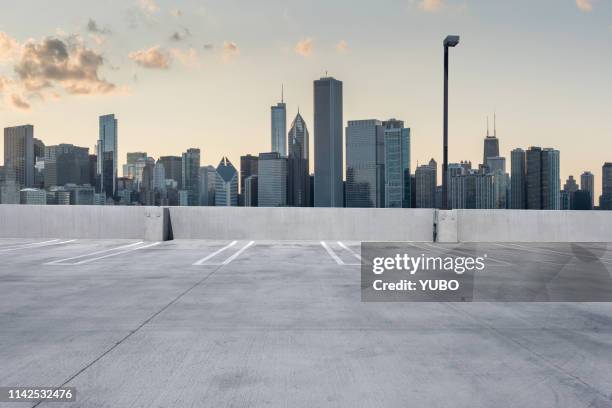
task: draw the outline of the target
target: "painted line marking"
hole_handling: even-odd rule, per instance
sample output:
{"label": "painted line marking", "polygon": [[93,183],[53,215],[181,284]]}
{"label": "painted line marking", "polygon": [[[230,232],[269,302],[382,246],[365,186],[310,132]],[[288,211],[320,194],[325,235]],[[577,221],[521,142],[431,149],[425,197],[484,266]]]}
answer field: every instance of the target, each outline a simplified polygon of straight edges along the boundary
{"label": "painted line marking", "polygon": [[76,263],[70,264],[58,264],[61,265],[79,265],[91,262],[109,257],[127,253],[143,249],[148,248],[159,245],[162,242],[156,242],[150,244],[139,247],[128,249],[123,251],[117,252],[112,253],[98,257],[90,259],[87,259]]}
{"label": "painted line marking", "polygon": [[76,241],[76,239],[61,241],[59,239],[56,239],[48,241],[26,244],[5,248],[0,248],[0,252],[6,252],[18,250],[23,249],[37,248],[42,247],[57,245],[68,243]]}
{"label": "painted line marking", "polygon": [[[535,253],[544,254],[550,253],[551,254],[557,254],[572,258],[576,258],[576,255],[574,253],[570,253],[558,251],[553,250],[545,248],[532,248],[517,244],[509,243],[505,244],[513,246],[507,248],[519,248],[527,252],[531,252]],[[611,264],[612,259],[604,257],[599,257],[599,261],[605,264]],[[544,262],[559,265],[567,265],[563,264],[555,263],[548,261],[535,261],[538,262]],[[498,243],[497,245],[504,246],[504,245]]]}
{"label": "painted line marking", "polygon": [[49,262],[44,264],[45,265],[53,265],[72,260],[76,259],[83,258],[108,252],[113,251],[120,250],[126,248],[132,247],[143,243],[143,241],[138,242],[122,246],[112,248],[91,253],[76,256]]}
{"label": "painted line marking", "polygon": [[226,265],[230,263],[234,260],[241,254],[245,251],[251,246],[255,243],[255,241],[251,241],[243,247],[231,256],[225,260],[222,264],[222,265]]}
{"label": "painted line marking", "polygon": [[338,245],[339,245],[348,252],[361,262],[362,262],[362,258],[359,254],[354,251],[349,247],[340,241],[337,241]]}
{"label": "painted line marking", "polygon": [[223,252],[237,243],[239,241],[234,241],[222,248],[197,261],[192,264],[194,266],[200,266],[210,259]]}
{"label": "painted line marking", "polygon": [[320,241],[320,243],[327,252],[338,265],[349,266],[359,266],[362,264],[348,264],[343,261],[338,256],[324,241]]}

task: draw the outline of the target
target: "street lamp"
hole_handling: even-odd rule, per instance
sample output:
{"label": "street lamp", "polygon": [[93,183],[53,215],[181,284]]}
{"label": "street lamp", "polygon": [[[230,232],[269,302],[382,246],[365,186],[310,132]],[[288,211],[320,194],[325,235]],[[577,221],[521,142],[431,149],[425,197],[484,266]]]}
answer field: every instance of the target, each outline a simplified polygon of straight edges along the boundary
{"label": "street lamp", "polygon": [[450,35],[445,38],[443,43],[444,49],[444,98],[443,129],[443,162],[442,175],[443,179],[442,192],[442,209],[449,209],[448,200],[448,155],[448,77],[449,55],[449,47],[456,47],[459,43],[460,37],[456,35]]}

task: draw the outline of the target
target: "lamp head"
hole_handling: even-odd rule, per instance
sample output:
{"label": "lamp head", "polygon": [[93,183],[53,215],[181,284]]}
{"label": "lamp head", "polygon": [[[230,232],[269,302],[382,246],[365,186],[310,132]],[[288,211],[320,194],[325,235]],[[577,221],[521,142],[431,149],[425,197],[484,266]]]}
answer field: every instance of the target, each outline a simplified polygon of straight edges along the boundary
{"label": "lamp head", "polygon": [[446,37],[443,43],[444,47],[454,47],[458,45],[460,41],[460,37],[457,35],[450,35]]}

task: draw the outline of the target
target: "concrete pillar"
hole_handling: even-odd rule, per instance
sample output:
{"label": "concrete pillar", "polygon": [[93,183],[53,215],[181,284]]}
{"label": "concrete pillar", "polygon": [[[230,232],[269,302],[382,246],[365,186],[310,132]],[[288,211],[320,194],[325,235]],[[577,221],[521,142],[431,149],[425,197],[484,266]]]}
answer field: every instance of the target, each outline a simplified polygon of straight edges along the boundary
{"label": "concrete pillar", "polygon": [[144,237],[144,241],[165,241],[170,239],[169,235],[169,209],[160,207],[145,207],[144,220],[145,224]]}
{"label": "concrete pillar", "polygon": [[436,242],[445,243],[454,243],[458,242],[457,211],[455,210],[437,210],[437,227]]}

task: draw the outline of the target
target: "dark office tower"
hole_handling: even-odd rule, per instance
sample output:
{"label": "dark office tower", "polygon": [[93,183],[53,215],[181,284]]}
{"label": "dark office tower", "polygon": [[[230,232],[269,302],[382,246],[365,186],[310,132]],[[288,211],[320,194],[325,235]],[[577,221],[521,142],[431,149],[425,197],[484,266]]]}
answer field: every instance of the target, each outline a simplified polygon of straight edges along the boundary
{"label": "dark office tower", "polygon": [[499,157],[499,141],[496,135],[496,124],[494,118],[494,133],[492,137],[489,133],[488,118],[487,120],[487,134],[484,140],[483,162],[482,162],[485,167],[488,163],[488,158],[493,157]]}
{"label": "dark office tower", "polygon": [[542,209],[547,210],[560,210],[560,151],[550,148],[546,148],[542,150]]}
{"label": "dark office tower", "polygon": [[591,199],[591,195],[589,191],[584,190],[580,189],[574,193],[574,199],[571,205],[571,210],[592,210]]}
{"label": "dark office tower", "polygon": [[176,156],[163,156],[158,159],[162,162],[165,170],[165,175],[166,179],[171,179],[177,182],[177,188],[178,190],[182,189],[182,157]]}
{"label": "dark office tower", "polygon": [[286,105],[282,97],[280,102],[275,106],[271,106],[271,152],[278,152],[282,157],[286,157],[287,153],[286,138],[285,140],[286,130]]}
{"label": "dark office tower", "polygon": [[527,195],[526,199],[527,205],[526,209],[535,209],[537,210],[542,209],[542,182],[541,178],[542,170],[542,149],[539,147],[530,147],[526,154],[526,189]]}
{"label": "dark office tower", "polygon": [[346,207],[384,207],[384,129],[380,120],[358,120],[356,121],[349,121],[346,131]]}
{"label": "dark office tower", "polygon": [[258,207],[258,176],[254,174],[246,178],[244,188],[244,206],[249,207]]}
{"label": "dark office tower", "polygon": [[590,193],[591,199],[591,204],[590,209],[592,209],[594,205],[595,183],[595,176],[589,171],[585,171],[581,176],[581,181],[580,185],[581,189]]}
{"label": "dark office tower", "polygon": [[97,172],[99,177],[100,191],[106,194],[107,197],[114,197],[116,190],[116,185],[118,162],[118,122],[114,114],[99,116],[99,138],[97,146],[98,164]]}
{"label": "dark office tower", "polygon": [[35,165],[34,146],[34,139],[33,137],[34,129],[32,125],[21,125],[23,126],[8,127],[4,129],[4,163],[5,167],[10,169],[15,175],[15,181],[21,188],[32,187],[34,184]]}
{"label": "dark office tower", "polygon": [[309,206],[310,198],[310,183],[308,153],[309,133],[306,124],[304,120],[298,111],[288,134],[288,192],[287,202],[287,206],[305,207]]}
{"label": "dark office tower", "polygon": [[89,182],[88,182],[92,187],[96,188],[96,192],[100,193],[99,188],[99,181],[97,173],[97,163],[98,159],[96,154],[92,154],[88,156],[89,163],[88,168],[89,166]]}
{"label": "dark office tower", "polygon": [[393,119],[382,122],[384,130],[384,192],[385,198],[384,203],[384,207],[389,208],[406,208],[410,207],[411,197],[410,155],[410,128],[405,128],[403,121]]}
{"label": "dark office tower", "polygon": [[199,173],[200,191],[200,206],[215,206],[215,192],[216,174],[216,170],[214,166],[210,165],[200,167]]}
{"label": "dark office tower", "polygon": [[342,143],[343,123],[343,97],[342,82],[330,77],[327,77],[314,81],[314,147],[315,163],[314,172],[315,176],[314,195],[314,207],[343,207],[343,147]]}
{"label": "dark office tower", "polygon": [[[571,209],[571,203],[572,203],[575,192],[578,191],[579,187],[574,177],[575,176],[570,175],[567,180],[563,187],[563,192],[565,192],[567,197],[567,201],[568,199],[570,204],[565,206],[570,207],[566,209]],[[563,203],[563,199],[561,202]]]}
{"label": "dark office tower", "polygon": [[435,196],[437,184],[437,162],[432,158],[428,165],[424,165],[418,166],[415,172],[415,179],[416,187],[415,191],[416,197],[415,208],[435,208]]}
{"label": "dark office tower", "polygon": [[200,153],[200,149],[194,148],[189,148],[182,156],[182,189],[187,191],[187,205],[192,206],[198,206],[200,201],[199,186]]}
{"label": "dark office tower", "polygon": [[246,190],[245,183],[247,178],[253,175],[258,175],[258,163],[259,157],[248,154],[245,156],[240,156],[240,185],[239,206],[245,206],[244,196],[245,188]]}
{"label": "dark office tower", "polygon": [[523,149],[518,148],[511,151],[511,209],[523,209],[527,208],[526,199],[526,155]]}
{"label": "dark office tower", "polygon": [[33,139],[34,157],[35,161],[37,158],[41,158],[44,156],[45,152],[45,144],[40,139],[34,138]]}
{"label": "dark office tower", "polygon": [[602,194],[600,198],[600,210],[612,210],[612,163],[606,162],[602,168]]}
{"label": "dark office tower", "polygon": [[45,187],[56,186],[63,186],[67,184],[74,184],[81,185],[90,183],[91,177],[89,163],[90,158],[89,153],[89,148],[76,146],[69,144],[59,144],[45,147],[43,156],[45,169]]}

